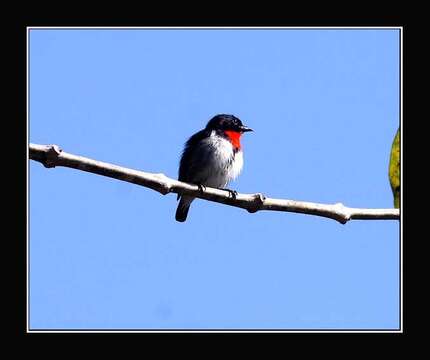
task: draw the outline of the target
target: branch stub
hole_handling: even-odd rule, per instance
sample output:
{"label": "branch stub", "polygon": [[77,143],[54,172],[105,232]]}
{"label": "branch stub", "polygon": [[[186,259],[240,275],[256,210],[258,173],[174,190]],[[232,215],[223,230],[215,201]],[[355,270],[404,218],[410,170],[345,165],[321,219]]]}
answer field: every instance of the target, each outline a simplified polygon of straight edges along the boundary
{"label": "branch stub", "polygon": [[58,145],[50,145],[46,154],[46,159],[44,163],[43,163],[46,168],[50,168],[55,167],[58,161],[58,157],[60,154],[62,150]]}

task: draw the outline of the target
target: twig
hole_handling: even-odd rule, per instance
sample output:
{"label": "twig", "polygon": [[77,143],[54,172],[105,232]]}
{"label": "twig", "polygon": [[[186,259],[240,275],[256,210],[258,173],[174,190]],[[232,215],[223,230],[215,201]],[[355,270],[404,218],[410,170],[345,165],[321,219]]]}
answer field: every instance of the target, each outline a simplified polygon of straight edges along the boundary
{"label": "twig", "polygon": [[343,224],[352,219],[371,220],[385,220],[390,219],[399,220],[399,209],[373,209],[349,208],[340,203],[332,204],[323,204],[282,199],[269,198],[260,193],[250,194],[244,194],[238,193],[234,198],[229,191],[206,187],[202,189],[195,185],[175,180],[168,177],[161,173],[156,174],[139,171],[75,155],[63,151],[56,145],[44,145],[30,144],[29,149],[30,159],[40,162],[47,168],[60,166],[73,168],[129,182],[153,189],[164,195],[170,193],[184,194],[211,201],[245,209],[251,213],[264,210],[291,212],[320,216],[333,219]]}

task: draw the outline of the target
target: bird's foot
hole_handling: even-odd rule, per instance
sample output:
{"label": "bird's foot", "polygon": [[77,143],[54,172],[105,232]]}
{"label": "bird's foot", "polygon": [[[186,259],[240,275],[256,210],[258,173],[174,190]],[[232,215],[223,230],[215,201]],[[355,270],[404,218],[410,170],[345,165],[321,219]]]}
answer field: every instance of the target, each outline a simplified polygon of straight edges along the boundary
{"label": "bird's foot", "polygon": [[204,191],[206,191],[206,186],[205,186],[201,184],[196,185],[198,186],[200,193],[202,193],[203,195]]}
{"label": "bird's foot", "polygon": [[236,190],[232,190],[227,188],[222,188],[222,190],[228,191],[230,196],[234,199],[236,199],[236,198],[238,194],[238,193]]}

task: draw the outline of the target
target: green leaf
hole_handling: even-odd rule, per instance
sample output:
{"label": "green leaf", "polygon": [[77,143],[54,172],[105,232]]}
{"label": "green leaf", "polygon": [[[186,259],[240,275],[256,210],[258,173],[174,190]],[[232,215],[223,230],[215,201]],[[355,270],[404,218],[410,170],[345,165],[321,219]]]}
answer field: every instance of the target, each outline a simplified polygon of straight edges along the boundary
{"label": "green leaf", "polygon": [[394,207],[399,209],[400,201],[400,143],[399,138],[400,140],[400,133],[398,129],[392,145],[391,152],[389,168],[389,178],[394,198]]}

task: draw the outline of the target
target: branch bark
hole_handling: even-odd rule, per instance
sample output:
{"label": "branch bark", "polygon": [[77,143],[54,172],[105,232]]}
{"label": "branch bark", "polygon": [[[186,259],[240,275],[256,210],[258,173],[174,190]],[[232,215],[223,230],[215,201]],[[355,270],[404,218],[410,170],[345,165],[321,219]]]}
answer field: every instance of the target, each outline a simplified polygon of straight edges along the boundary
{"label": "branch bark", "polygon": [[245,209],[251,213],[263,210],[290,212],[314,215],[333,219],[343,224],[353,219],[362,220],[400,220],[400,209],[368,209],[347,207],[340,203],[332,204],[326,204],[280,199],[269,198],[260,193],[250,194],[243,194],[239,193],[233,198],[229,191],[206,187],[202,190],[197,185],[181,182],[170,178],[161,173],[156,174],[131,169],[64,152],[56,145],[47,145],[29,144],[29,158],[39,162],[48,168],[60,166],[73,168],[117,179],[150,188],[163,194],[174,193],[188,195],[207,200]]}

